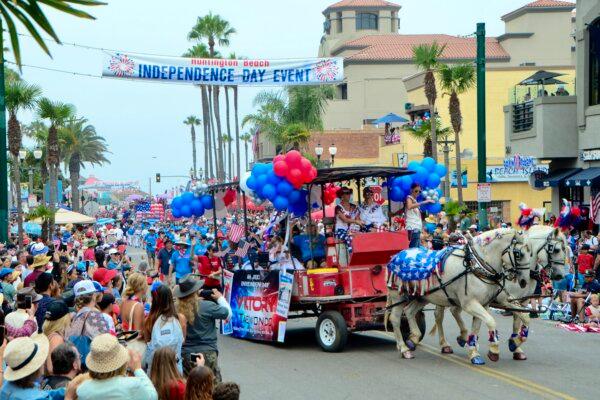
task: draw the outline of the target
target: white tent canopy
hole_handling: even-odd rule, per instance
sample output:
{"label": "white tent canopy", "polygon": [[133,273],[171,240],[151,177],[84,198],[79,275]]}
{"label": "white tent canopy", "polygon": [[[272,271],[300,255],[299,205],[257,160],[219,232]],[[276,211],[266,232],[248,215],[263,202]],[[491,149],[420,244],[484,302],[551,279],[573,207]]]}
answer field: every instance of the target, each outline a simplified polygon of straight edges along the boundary
{"label": "white tent canopy", "polygon": [[63,209],[58,209],[55,214],[55,224],[59,225],[74,224],[94,224],[96,221],[96,219],[79,213]]}

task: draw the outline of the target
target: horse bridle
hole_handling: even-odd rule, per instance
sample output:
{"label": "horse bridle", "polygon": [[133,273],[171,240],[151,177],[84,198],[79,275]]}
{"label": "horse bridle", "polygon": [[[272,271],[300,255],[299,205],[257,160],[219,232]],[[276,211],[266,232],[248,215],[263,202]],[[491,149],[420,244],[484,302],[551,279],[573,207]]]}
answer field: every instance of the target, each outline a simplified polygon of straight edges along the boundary
{"label": "horse bridle", "polygon": [[559,245],[554,242],[560,242],[560,245],[563,246],[563,254],[565,251],[564,244],[561,240],[557,239],[552,239],[552,232],[546,238],[546,242],[544,246],[540,247],[536,253],[536,267],[534,271],[531,271],[531,278],[539,281],[541,279],[537,261],[539,254],[542,250],[546,250],[547,260],[546,265],[542,266],[542,270],[546,270],[550,268],[554,265],[560,265],[564,266],[565,262],[557,261],[553,259],[552,255],[558,252],[557,250]]}
{"label": "horse bridle", "polygon": [[526,245],[526,243],[522,243],[520,248],[517,248],[518,241],[516,237],[514,237],[508,247],[502,252],[502,256],[508,253],[509,259],[511,264],[511,268],[504,270],[510,275],[512,275],[512,279],[510,277],[509,280],[514,280],[518,272],[524,270],[529,270],[530,268],[529,264],[524,264],[519,261],[523,258],[523,249]]}

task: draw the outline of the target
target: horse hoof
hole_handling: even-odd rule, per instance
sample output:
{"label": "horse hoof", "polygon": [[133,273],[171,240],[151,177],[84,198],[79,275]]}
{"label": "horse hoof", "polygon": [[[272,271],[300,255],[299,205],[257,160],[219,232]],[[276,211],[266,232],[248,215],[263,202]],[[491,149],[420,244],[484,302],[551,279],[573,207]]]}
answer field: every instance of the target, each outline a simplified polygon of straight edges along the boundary
{"label": "horse hoof", "polygon": [[459,335],[459,337],[457,337],[457,342],[460,347],[465,347],[466,343],[466,340],[462,339]]}
{"label": "horse hoof", "polygon": [[408,339],[405,343],[407,347],[408,347],[410,351],[414,351],[416,350],[416,346],[414,342],[412,340]]}
{"label": "horse hoof", "polygon": [[472,358],[471,359],[471,363],[474,365],[485,365],[485,362],[481,356],[478,355]]}
{"label": "horse hoof", "polygon": [[527,360],[527,357],[525,353],[524,353],[517,352],[513,353],[513,360],[519,361],[523,361]]}
{"label": "horse hoof", "polygon": [[452,347],[448,346],[444,346],[443,348],[442,346],[441,353],[444,354],[453,354],[453,350]]}
{"label": "horse hoof", "polygon": [[414,359],[414,355],[412,351],[409,350],[402,353],[402,358],[405,359]]}
{"label": "horse hoof", "polygon": [[509,339],[508,342],[508,346],[510,351],[514,353],[518,347],[514,339]]}
{"label": "horse hoof", "polygon": [[489,360],[493,362],[497,362],[499,359],[500,358],[498,353],[494,353],[490,351],[489,351],[487,355]]}

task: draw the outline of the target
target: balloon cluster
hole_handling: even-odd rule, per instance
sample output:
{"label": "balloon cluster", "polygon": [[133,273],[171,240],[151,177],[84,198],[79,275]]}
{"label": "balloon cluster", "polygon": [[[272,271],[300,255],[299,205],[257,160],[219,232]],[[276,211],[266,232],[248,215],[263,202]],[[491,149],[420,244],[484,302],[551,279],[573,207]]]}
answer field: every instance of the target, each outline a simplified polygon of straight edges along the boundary
{"label": "balloon cluster", "polygon": [[324,190],[324,197],[323,202],[324,200],[325,205],[329,205],[335,202],[337,195],[338,190],[340,190],[340,187],[333,184],[326,184]]}
{"label": "balloon cluster", "polygon": [[191,192],[186,192],[176,197],[171,202],[172,216],[175,218],[179,218],[183,217],[188,218],[193,216],[198,217],[203,215],[205,211],[214,208],[214,202],[211,195],[206,194],[198,196]]}
{"label": "balloon cluster", "polygon": [[434,159],[427,157],[420,161],[411,161],[408,165],[408,170],[413,171],[415,174],[392,178],[389,182],[390,200],[398,202],[404,201],[406,197],[410,192],[412,185],[416,183],[424,189],[417,199],[417,201],[432,200],[435,202],[421,206],[421,210],[434,214],[438,213],[443,209],[439,202],[442,195],[442,191],[438,187],[441,181],[441,177],[445,176],[446,172],[446,167],[442,164],[436,163]]}
{"label": "balloon cluster", "polygon": [[[308,191],[298,188],[284,176],[280,176],[275,172],[273,163],[258,163],[253,166],[250,175],[245,177],[245,181],[240,183],[242,189],[246,188],[261,200],[270,200],[276,210],[281,211],[287,210],[299,215],[306,213],[308,206],[307,195],[308,197]],[[301,176],[299,182],[302,182],[303,176]]]}
{"label": "balloon cluster", "polygon": [[303,184],[310,183],[317,175],[317,170],[308,159],[302,156],[301,153],[296,150],[292,150],[284,155],[279,155],[273,158],[273,171],[278,177],[285,178],[294,188],[299,189]]}

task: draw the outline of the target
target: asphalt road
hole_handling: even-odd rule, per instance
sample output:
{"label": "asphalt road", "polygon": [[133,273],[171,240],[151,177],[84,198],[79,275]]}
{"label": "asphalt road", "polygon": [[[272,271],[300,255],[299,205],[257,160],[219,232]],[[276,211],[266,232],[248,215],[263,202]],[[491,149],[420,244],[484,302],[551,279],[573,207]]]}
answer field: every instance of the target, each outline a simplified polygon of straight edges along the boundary
{"label": "asphalt road", "polygon": [[[420,399],[468,400],[473,399],[597,399],[599,385],[598,364],[600,353],[600,335],[588,333],[571,333],[555,327],[555,323],[537,319],[532,321],[529,338],[524,347],[529,359],[523,362],[513,361],[506,342],[512,328],[512,319],[495,314],[501,339],[501,359],[496,363],[486,360],[486,366],[472,366],[467,359],[466,350],[459,347],[453,339],[459,332],[449,312],[445,323],[447,337],[455,350],[455,355],[441,355],[437,345],[437,338],[427,335],[412,360],[401,359],[392,336],[384,332],[365,332],[350,335],[347,347],[343,353],[325,353],[318,347],[314,335],[315,318],[289,321],[284,345],[247,341],[224,336],[219,337],[220,363],[224,380],[231,380],[241,384],[243,400],[286,399]],[[480,351],[483,356],[488,352],[484,334]],[[432,326],[432,312],[427,312],[427,330]],[[134,261],[139,258],[139,251],[133,250]]]}

